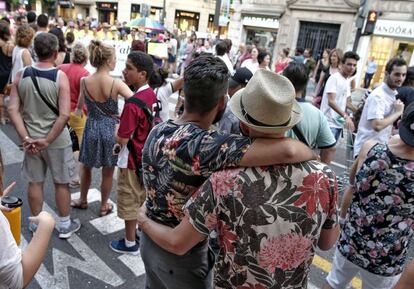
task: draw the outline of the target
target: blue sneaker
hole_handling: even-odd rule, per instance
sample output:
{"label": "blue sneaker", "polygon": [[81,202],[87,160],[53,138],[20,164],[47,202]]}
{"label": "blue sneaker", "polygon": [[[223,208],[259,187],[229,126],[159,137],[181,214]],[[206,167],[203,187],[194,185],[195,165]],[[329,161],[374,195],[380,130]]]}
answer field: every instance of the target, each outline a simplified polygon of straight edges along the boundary
{"label": "blue sneaker", "polygon": [[122,240],[115,240],[110,242],[109,247],[114,251],[118,253],[125,253],[134,255],[138,255],[139,253],[139,243],[137,243],[133,246],[131,247],[127,247],[125,243],[125,239],[120,239]]}

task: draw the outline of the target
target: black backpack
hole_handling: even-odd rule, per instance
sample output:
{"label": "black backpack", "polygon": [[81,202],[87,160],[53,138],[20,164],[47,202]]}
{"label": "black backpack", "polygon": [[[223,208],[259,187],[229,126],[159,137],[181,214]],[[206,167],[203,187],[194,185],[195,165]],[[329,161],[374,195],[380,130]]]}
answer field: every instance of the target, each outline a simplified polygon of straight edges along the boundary
{"label": "black backpack", "polygon": [[[148,134],[154,126],[162,122],[160,115],[161,108],[161,104],[159,100],[153,103],[151,110],[146,103],[140,99],[134,97],[130,97],[124,104],[131,103],[136,105],[142,109],[147,118],[150,125],[149,129]],[[135,171],[139,181],[143,184],[142,167],[135,157],[136,155],[135,149],[133,145],[132,140],[135,136],[135,131],[126,145],[128,149],[133,155],[134,163],[137,171]]]}

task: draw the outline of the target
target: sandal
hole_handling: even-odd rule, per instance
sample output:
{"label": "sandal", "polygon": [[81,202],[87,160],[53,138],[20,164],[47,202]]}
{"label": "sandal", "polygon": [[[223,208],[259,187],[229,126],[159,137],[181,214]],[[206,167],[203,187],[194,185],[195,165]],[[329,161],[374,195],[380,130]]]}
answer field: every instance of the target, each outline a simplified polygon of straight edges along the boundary
{"label": "sandal", "polygon": [[73,199],[75,200],[71,200],[70,206],[77,209],[87,209],[88,207],[88,203],[84,201],[82,201],[79,199]]}
{"label": "sandal", "polygon": [[113,205],[110,203],[106,203],[102,208],[101,206],[99,217],[101,217],[105,216],[109,214],[113,211]]}

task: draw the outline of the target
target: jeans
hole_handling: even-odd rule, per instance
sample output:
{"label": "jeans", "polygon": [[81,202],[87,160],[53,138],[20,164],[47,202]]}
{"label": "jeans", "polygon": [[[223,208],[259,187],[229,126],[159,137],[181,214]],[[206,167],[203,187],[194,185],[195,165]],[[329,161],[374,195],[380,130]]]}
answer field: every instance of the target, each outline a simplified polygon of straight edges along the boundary
{"label": "jeans", "polygon": [[341,128],[335,128],[331,127],[330,129],[335,138],[336,141],[338,141],[338,140],[341,135],[343,129]]}

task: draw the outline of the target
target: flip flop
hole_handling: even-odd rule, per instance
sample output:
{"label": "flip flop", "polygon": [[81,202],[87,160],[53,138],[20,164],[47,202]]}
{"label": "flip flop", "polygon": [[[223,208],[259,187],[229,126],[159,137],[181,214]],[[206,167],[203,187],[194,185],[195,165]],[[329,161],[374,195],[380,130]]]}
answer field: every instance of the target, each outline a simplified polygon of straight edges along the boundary
{"label": "flip flop", "polygon": [[71,200],[70,206],[77,209],[87,209],[88,207],[88,203],[86,202],[84,202],[79,199],[73,199],[75,200]]}
{"label": "flip flop", "polygon": [[105,216],[109,214],[113,211],[113,205],[110,203],[106,203],[103,208],[100,209],[100,211],[99,216],[101,217]]}

